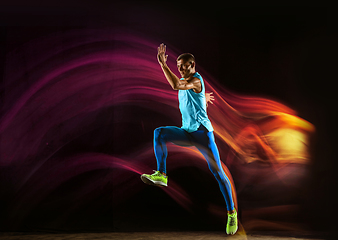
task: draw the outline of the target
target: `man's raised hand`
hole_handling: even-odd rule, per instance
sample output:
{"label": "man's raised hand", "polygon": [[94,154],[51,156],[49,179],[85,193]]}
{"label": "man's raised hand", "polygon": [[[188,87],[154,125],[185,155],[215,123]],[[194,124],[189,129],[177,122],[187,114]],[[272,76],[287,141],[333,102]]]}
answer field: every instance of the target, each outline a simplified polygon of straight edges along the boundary
{"label": "man's raised hand", "polygon": [[165,45],[162,43],[158,48],[158,52],[157,57],[159,64],[162,65],[166,64],[167,59],[168,55],[165,55],[166,49],[166,45]]}

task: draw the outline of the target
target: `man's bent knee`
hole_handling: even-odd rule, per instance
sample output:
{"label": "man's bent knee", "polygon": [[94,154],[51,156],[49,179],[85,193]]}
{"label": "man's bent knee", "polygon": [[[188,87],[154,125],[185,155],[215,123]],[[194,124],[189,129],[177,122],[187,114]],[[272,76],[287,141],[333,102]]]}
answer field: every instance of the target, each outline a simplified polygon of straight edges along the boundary
{"label": "man's bent knee", "polygon": [[156,128],[154,131],[154,138],[157,139],[161,136],[163,128],[164,127],[158,127],[160,128]]}

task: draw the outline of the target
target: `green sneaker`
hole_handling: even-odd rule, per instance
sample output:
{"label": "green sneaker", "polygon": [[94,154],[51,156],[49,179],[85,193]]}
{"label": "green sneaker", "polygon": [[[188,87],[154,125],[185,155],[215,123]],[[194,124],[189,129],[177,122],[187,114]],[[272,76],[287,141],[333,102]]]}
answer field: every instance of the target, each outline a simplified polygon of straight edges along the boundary
{"label": "green sneaker", "polygon": [[145,183],[151,185],[162,187],[167,187],[168,178],[169,177],[165,176],[158,171],[156,171],[154,170],[155,173],[151,175],[145,174],[141,175],[141,180]]}
{"label": "green sneaker", "polygon": [[226,233],[230,235],[230,234],[233,235],[237,232],[238,228],[237,213],[235,209],[235,212],[231,214],[228,213],[228,217],[226,229]]}

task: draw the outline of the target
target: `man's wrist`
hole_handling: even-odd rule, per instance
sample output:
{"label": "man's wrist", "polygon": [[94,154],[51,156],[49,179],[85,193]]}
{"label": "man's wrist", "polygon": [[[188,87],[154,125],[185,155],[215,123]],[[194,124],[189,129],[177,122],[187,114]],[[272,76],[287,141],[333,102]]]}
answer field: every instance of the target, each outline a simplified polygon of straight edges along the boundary
{"label": "man's wrist", "polygon": [[160,63],[160,66],[163,68],[168,68],[167,64],[165,63]]}

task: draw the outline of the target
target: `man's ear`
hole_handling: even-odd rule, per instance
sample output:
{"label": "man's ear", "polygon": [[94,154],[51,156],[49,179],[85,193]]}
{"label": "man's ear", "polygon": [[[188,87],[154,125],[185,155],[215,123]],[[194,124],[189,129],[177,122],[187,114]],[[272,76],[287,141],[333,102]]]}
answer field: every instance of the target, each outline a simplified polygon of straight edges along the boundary
{"label": "man's ear", "polygon": [[195,66],[195,62],[192,62],[191,64],[191,68],[194,68]]}

